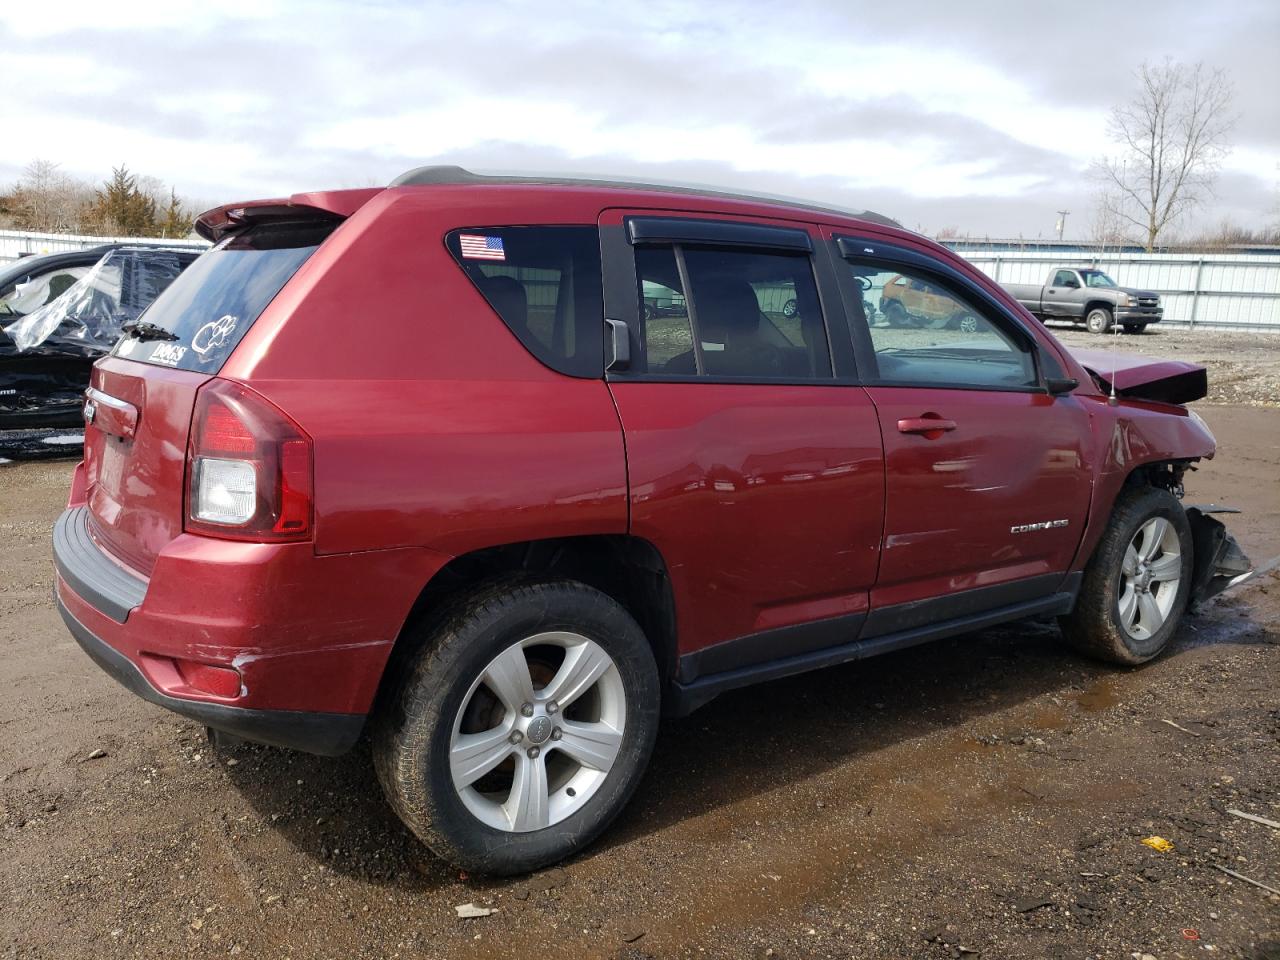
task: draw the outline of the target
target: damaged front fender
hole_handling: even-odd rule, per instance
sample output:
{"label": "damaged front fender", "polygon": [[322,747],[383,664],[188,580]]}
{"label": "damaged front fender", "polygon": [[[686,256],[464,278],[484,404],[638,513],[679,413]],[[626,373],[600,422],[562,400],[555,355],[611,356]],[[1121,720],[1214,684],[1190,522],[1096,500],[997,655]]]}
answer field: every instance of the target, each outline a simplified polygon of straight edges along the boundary
{"label": "damaged front fender", "polygon": [[1190,601],[1192,605],[1205,601],[1248,577],[1252,572],[1252,563],[1223,524],[1210,514],[1239,513],[1238,509],[1217,507],[1212,505],[1192,505],[1184,508],[1192,531],[1194,556]]}

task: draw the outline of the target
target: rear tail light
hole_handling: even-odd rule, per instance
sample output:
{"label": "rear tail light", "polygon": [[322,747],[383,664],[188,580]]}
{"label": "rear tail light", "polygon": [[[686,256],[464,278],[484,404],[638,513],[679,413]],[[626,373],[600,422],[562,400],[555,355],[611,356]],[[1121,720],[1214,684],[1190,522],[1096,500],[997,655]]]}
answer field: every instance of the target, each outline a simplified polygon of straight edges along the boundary
{"label": "rear tail light", "polygon": [[312,532],[312,441],[297,424],[259,395],[234,382],[214,379],[201,388],[197,395],[187,456],[187,506],[184,528],[189,532],[227,539],[278,542],[308,540]]}

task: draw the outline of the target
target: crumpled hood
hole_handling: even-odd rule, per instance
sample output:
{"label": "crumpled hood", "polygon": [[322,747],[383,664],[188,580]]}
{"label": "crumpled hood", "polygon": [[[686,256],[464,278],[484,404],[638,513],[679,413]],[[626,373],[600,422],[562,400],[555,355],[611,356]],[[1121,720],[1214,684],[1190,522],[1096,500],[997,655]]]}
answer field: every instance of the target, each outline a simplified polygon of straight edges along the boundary
{"label": "crumpled hood", "polygon": [[1069,349],[1071,355],[1109,390],[1114,382],[1115,392],[1121,396],[1172,403],[1185,404],[1207,396],[1207,369],[1201,365],[1175,360],[1156,359],[1110,352],[1105,350]]}

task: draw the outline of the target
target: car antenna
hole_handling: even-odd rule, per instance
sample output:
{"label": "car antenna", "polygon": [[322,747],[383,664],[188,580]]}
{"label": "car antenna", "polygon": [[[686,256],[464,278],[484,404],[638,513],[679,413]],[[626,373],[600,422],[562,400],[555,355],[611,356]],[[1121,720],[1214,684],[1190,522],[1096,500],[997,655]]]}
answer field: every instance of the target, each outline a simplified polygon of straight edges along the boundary
{"label": "car antenna", "polygon": [[[1113,407],[1119,405],[1116,390],[1116,370],[1118,363],[1118,338],[1113,340],[1111,350],[1111,365],[1110,394],[1108,398],[1108,404]],[[1122,233],[1117,232],[1116,255],[1118,264],[1125,250],[1125,241]],[[1114,311],[1112,317],[1112,333],[1115,338],[1119,337],[1119,324],[1114,323]],[[1103,241],[1102,254],[1105,258],[1106,250],[1106,240]],[[1120,203],[1122,213],[1124,197],[1121,193]],[[1127,169],[1127,158],[1123,163]]]}
{"label": "car antenna", "polygon": [[[1114,317],[1109,331],[1113,334],[1113,340],[1111,347],[1111,372],[1109,380],[1110,390],[1107,403],[1111,406],[1119,405],[1116,390],[1116,372],[1118,361],[1117,341],[1114,337],[1118,337],[1119,331],[1119,325],[1114,322]],[[1100,257],[1095,257],[1093,261],[1095,268],[1099,265],[1100,260],[1105,258],[1107,247],[1107,241],[1104,236]],[[1121,241],[1117,241],[1118,250],[1122,250]],[[1087,285],[1087,280],[1082,272],[1081,277]]]}
{"label": "car antenna", "polygon": [[1109,406],[1118,406],[1118,401],[1116,390],[1116,373],[1118,362],[1118,347],[1119,325],[1113,323],[1113,340],[1111,352],[1111,363],[1110,394],[1108,400]]}

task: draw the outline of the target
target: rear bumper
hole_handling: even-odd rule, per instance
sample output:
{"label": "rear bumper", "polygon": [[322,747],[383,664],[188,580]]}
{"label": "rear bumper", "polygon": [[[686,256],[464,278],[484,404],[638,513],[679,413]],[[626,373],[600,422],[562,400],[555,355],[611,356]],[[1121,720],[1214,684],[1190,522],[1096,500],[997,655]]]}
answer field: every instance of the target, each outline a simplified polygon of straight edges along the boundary
{"label": "rear bumper", "polygon": [[59,595],[57,599],[58,609],[73,637],[95,663],[127,689],[146,700],[214,729],[249,740],[325,756],[336,756],[347,752],[357,741],[364,727],[365,715],[273,710],[258,710],[184,699],[166,695],[155,688],[132,661],[99,638],[71,614]]}
{"label": "rear bumper", "polygon": [[350,748],[372,709],[388,658],[419,592],[449,558],[417,547],[330,556],[316,555],[312,543],[272,544],[233,542],[179,533],[157,557],[149,576],[121,565],[100,543],[97,523],[84,506],[73,506],[58,519],[53,536],[57,602],[69,628],[93,659],[134,693],[202,723],[243,738],[330,755]]}

